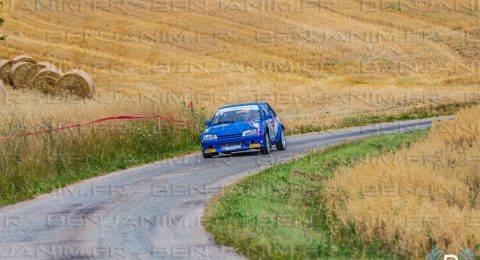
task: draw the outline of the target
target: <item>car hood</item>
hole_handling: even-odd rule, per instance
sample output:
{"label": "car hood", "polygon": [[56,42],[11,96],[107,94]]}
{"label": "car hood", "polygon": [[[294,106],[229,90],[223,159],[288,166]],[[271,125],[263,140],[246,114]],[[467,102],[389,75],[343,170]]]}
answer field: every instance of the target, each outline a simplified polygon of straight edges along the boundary
{"label": "car hood", "polygon": [[247,130],[256,129],[260,130],[260,121],[248,121],[244,122],[240,122],[214,125],[208,128],[205,132],[205,134],[226,135],[240,134]]}

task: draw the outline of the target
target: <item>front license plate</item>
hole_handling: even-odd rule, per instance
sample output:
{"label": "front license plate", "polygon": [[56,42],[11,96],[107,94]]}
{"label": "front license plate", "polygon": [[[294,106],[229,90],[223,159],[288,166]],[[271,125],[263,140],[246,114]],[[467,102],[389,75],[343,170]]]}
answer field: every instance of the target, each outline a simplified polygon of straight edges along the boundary
{"label": "front license plate", "polygon": [[222,147],[223,152],[224,151],[232,151],[238,149],[242,148],[241,147],[241,145],[230,145],[232,146],[228,146]]}

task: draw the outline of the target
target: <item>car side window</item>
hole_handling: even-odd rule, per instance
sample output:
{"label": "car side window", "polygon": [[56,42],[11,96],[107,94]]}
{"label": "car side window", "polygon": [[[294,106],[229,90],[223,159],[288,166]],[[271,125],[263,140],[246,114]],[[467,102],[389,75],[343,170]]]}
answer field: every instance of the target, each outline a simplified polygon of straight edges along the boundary
{"label": "car side window", "polygon": [[268,114],[269,114],[268,109],[265,105],[262,105],[260,106],[262,111],[263,115],[264,116]]}
{"label": "car side window", "polygon": [[276,113],[271,106],[267,103],[266,105],[267,105],[269,111],[272,115],[273,117],[277,117],[277,114]]}

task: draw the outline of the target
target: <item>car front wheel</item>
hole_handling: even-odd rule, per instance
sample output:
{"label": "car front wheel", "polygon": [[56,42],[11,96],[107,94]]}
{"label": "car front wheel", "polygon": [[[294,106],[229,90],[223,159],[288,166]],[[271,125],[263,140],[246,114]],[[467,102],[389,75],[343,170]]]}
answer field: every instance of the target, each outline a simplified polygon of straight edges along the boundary
{"label": "car front wheel", "polygon": [[203,153],[203,157],[206,159],[212,158],[214,156],[218,155],[218,153],[208,153],[210,154]]}
{"label": "car front wheel", "polygon": [[261,153],[264,154],[270,154],[271,150],[271,146],[272,146],[270,141],[270,137],[268,132],[266,132],[264,136],[264,145],[261,149]]}

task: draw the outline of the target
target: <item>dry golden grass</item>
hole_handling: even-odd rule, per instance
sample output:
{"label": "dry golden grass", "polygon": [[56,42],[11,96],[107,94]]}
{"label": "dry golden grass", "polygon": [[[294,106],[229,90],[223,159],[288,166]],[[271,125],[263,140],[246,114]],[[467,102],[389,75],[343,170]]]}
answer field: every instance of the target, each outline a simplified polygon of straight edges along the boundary
{"label": "dry golden grass", "polygon": [[9,86],[5,86],[3,92],[0,92],[0,98],[5,106],[0,112],[0,118],[5,119],[0,122],[0,130],[5,130],[4,133],[10,133],[6,125],[17,120],[22,121],[27,128],[32,130],[45,128],[45,122],[49,122],[52,127],[81,123],[100,118],[107,117],[121,113],[128,115],[163,115],[182,118],[186,107],[173,104],[170,106],[157,107],[154,103],[149,103],[146,97],[143,103],[117,95],[111,95],[102,97],[102,101],[95,99],[87,99],[64,96],[44,96],[26,89],[18,90],[14,90]]}
{"label": "dry golden grass", "polygon": [[[10,38],[1,44],[1,58],[10,58],[22,54],[30,54],[37,60],[50,61],[64,71],[79,67],[94,76],[98,95],[92,107],[84,112],[61,119],[79,121],[96,117],[89,112],[100,106],[111,106],[110,114],[132,113],[132,101],[140,107],[145,99],[160,109],[193,101],[196,107],[203,107],[209,113],[220,105],[245,101],[264,100],[271,102],[279,111],[290,130],[304,124],[329,123],[362,113],[393,113],[434,103],[457,102],[478,97],[479,70],[478,65],[479,51],[478,10],[465,8],[470,2],[466,0],[459,0],[456,8],[411,9],[412,1],[402,1],[406,6],[389,4],[380,8],[362,5],[362,1],[277,1],[274,8],[266,6],[264,1],[254,0],[241,3],[236,1],[206,1],[207,8],[196,2],[188,11],[180,2],[169,9],[167,2],[142,0],[114,2],[109,10],[101,0],[94,9],[90,1],[85,1],[83,7],[75,0],[49,1],[16,0],[8,1],[1,7],[6,20],[4,29]],[[55,115],[59,105],[44,104],[40,110],[35,97],[31,99],[23,98],[23,104],[3,103],[1,110],[32,111],[31,117],[50,113]],[[369,96],[378,97],[376,101],[365,101]],[[74,111],[68,103],[64,105],[67,111]],[[112,96],[123,97],[112,101]]]}
{"label": "dry golden grass", "polygon": [[[289,128],[293,129],[306,124],[312,125],[319,124],[327,125],[341,121],[343,118],[367,113],[394,114],[404,112],[413,107],[421,107],[430,104],[461,102],[479,98],[475,95],[466,95],[461,90],[453,91],[445,89],[442,93],[427,89],[381,89],[373,91],[367,87],[319,90],[316,94],[308,95],[302,91],[300,87],[292,87],[273,94],[258,90],[247,93],[238,90],[224,97],[197,93],[170,92],[160,89],[148,93],[102,89],[98,89],[93,100],[83,100],[72,97],[53,97],[43,96],[29,90],[13,90],[10,86],[6,86],[0,102],[0,118],[5,119],[0,122],[8,121],[17,116],[26,120],[33,125],[37,123],[42,124],[43,119],[51,119],[52,123],[62,124],[92,120],[102,116],[108,116],[122,114],[141,114],[170,113],[179,114],[173,110],[184,109],[192,100],[197,110],[210,114],[216,106],[230,102],[236,103],[267,99],[272,102]],[[276,95],[281,92],[285,95]]]}
{"label": "dry golden grass", "polygon": [[436,247],[448,252],[459,252],[466,247],[474,248],[480,239],[480,209],[480,126],[480,108],[473,108],[461,111],[456,120],[437,123],[427,138],[412,146],[396,153],[373,159],[368,159],[351,169],[339,172],[331,182],[327,192],[332,195],[328,199],[330,213],[336,215],[343,224],[353,223],[361,236],[367,241],[377,238],[384,242],[391,243],[403,250],[411,252],[420,257],[424,257],[426,252]]}

